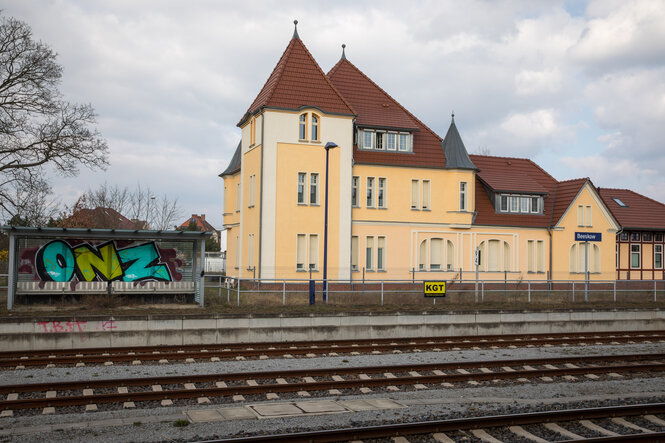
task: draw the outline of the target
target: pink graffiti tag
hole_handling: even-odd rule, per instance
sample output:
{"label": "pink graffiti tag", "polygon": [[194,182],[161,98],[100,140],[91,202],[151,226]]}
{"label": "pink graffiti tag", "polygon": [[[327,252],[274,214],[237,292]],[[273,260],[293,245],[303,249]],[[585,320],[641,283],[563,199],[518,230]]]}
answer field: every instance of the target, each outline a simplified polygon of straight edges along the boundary
{"label": "pink graffiti tag", "polygon": [[115,329],[118,327],[114,325],[114,319],[102,322],[102,330],[107,331],[105,330],[110,330]]}
{"label": "pink graffiti tag", "polygon": [[83,332],[84,328],[88,321],[80,321],[74,319],[64,323],[60,321],[48,321],[36,322],[43,327],[44,332],[49,333],[65,333],[74,332],[76,328],[79,332]]}

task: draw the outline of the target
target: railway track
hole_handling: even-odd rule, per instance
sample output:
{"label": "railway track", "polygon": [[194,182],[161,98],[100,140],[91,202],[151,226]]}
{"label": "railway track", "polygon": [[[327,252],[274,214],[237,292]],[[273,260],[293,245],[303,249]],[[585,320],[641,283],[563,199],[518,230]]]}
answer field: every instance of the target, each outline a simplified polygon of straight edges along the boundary
{"label": "railway track", "polygon": [[270,343],[163,346],[70,349],[0,352],[0,368],[13,368],[65,366],[78,365],[123,363],[127,364],[166,363],[177,361],[191,362],[254,358],[260,359],[286,357],[286,358],[342,355],[350,354],[388,353],[474,349],[492,349],[518,347],[594,345],[660,342],[665,342],[665,331],[628,331],[623,332],[571,333],[529,335],[493,335],[462,337],[434,337],[398,339],[370,339],[327,341],[274,342]]}
{"label": "railway track", "polygon": [[64,413],[98,409],[98,405],[113,405],[117,408],[133,408],[144,401],[149,408],[159,403],[166,407],[176,401],[191,401],[195,404],[211,403],[211,397],[216,403],[246,400],[244,396],[258,396],[261,400],[278,398],[287,393],[301,397],[319,395],[367,394],[375,390],[396,391],[453,387],[457,382],[478,385],[483,383],[526,382],[552,383],[556,379],[563,381],[594,380],[603,377],[620,378],[646,372],[651,376],[665,371],[665,353],[601,356],[588,356],[423,364],[369,366],[345,368],[327,368],[300,370],[229,373],[117,379],[11,385],[0,385],[0,392],[3,396],[0,406],[2,416],[11,416],[16,411],[31,410],[35,413],[56,413],[55,408],[63,408]]}
{"label": "railway track", "polygon": [[665,421],[656,415],[665,414],[665,403],[635,405],[552,411],[419,422],[308,432],[303,432],[211,440],[207,442],[233,443],[267,441],[310,442],[331,442],[385,439],[398,437],[406,441],[430,441],[443,442],[466,441],[492,441],[497,442],[534,441],[538,442],[583,440],[593,442],[648,441],[665,441]]}

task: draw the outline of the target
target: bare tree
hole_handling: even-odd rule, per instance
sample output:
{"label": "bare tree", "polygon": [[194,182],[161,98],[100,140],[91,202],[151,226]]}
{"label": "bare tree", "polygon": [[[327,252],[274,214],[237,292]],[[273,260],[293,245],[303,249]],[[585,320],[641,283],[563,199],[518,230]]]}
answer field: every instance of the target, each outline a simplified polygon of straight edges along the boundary
{"label": "bare tree", "polygon": [[160,197],[156,196],[149,187],[143,187],[139,182],[133,192],[126,187],[121,189],[118,185],[110,186],[106,183],[95,189],[88,189],[78,200],[74,207],[78,210],[85,209],[93,209],[100,207],[113,209],[133,221],[138,228],[162,230],[171,229],[181,216],[181,211],[177,199],[171,199],[165,193]]}
{"label": "bare tree", "polygon": [[108,146],[95,128],[95,113],[90,104],[75,104],[63,100],[58,89],[63,69],[56,61],[56,55],[47,45],[33,40],[30,26],[14,18],[0,17],[0,215],[8,218],[27,210],[24,204],[25,200],[17,197],[16,192],[45,191],[49,189],[44,178],[46,166],[65,176],[75,176],[80,166],[104,169],[108,162]]}

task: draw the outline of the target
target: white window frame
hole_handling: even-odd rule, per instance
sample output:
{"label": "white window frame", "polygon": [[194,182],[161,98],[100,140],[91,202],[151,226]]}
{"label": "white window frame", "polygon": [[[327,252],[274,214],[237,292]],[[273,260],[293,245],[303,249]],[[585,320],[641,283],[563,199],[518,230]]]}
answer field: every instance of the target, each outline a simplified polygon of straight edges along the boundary
{"label": "white window frame", "polygon": [[585,226],[588,227],[592,227],[592,207],[588,205],[584,207],[584,218]]}
{"label": "white window frame", "polygon": [[582,205],[578,205],[577,210],[577,226],[579,227],[583,227],[585,226],[584,213],[584,206]]}
{"label": "white window frame", "polygon": [[[540,213],[540,197],[535,196],[531,196],[530,199],[530,212],[533,213]],[[534,204],[535,201],[535,206]]]}
{"label": "white window frame", "polygon": [[318,271],[319,267],[319,247],[318,234],[308,234],[308,246],[307,251],[308,261],[307,259],[308,266],[307,270]]}
{"label": "white window frame", "polygon": [[419,196],[420,188],[420,180],[415,179],[411,179],[411,209],[413,210],[417,210],[419,209],[420,199],[420,194]]}
{"label": "white window frame", "polygon": [[518,213],[519,211],[519,196],[514,195],[510,195],[509,197],[510,203],[509,201],[510,211],[512,213]]}
{"label": "white window frame", "polygon": [[530,201],[529,197],[525,196],[520,196],[520,213],[529,213],[530,211]]}
{"label": "white window frame", "polygon": [[365,261],[365,269],[368,271],[374,271],[374,236],[366,236]]}
{"label": "white window frame", "polygon": [[255,204],[255,176],[254,174],[249,176],[249,190],[248,207],[253,207]]}
{"label": "white window frame", "polygon": [[[366,130],[361,130],[360,132],[361,136],[362,146],[363,149],[374,149],[375,143],[375,133],[374,131]],[[369,139],[370,144],[368,146],[366,143],[368,140],[369,137]]]}
{"label": "white window frame", "polygon": [[[396,151],[397,149],[397,133],[391,132],[387,132],[384,137],[385,149],[388,151]],[[392,141],[392,145],[391,147],[391,143]]]}
{"label": "white window frame", "polygon": [[385,151],[386,150],[385,139],[384,135],[386,134],[385,132],[381,131],[376,131],[374,137],[374,149],[381,151]]}
{"label": "white window frame", "polygon": [[377,254],[376,265],[377,271],[386,271],[386,236],[378,236],[377,239],[377,246],[376,244]]}
{"label": "white window frame", "polygon": [[[421,207],[424,210],[430,210],[431,208],[431,181],[429,180],[422,180]],[[428,191],[426,194],[425,190],[426,186]]]}
{"label": "white window frame", "polygon": [[[306,271],[305,264],[307,261],[307,234],[296,234],[296,271]],[[300,250],[300,241],[302,238],[302,250],[303,248],[302,254],[299,254]]]}
{"label": "white window frame", "polygon": [[367,177],[366,182],[366,208],[375,208],[375,177]]}
{"label": "white window frame", "polygon": [[[309,204],[316,206],[320,205],[319,200],[319,186],[320,182],[318,173],[310,173],[310,179],[309,196],[310,200]],[[312,201],[312,196],[316,197],[316,201]]]}
{"label": "white window frame", "polygon": [[468,191],[468,187],[467,182],[460,182],[459,186],[460,194],[460,211],[467,211],[468,204],[467,197]]}
{"label": "white window frame", "polygon": [[312,113],[310,117],[310,124],[311,126],[310,131],[311,137],[311,141],[320,141],[320,118],[321,117],[316,114]]}
{"label": "white window frame", "polygon": [[[360,183],[359,176],[353,176],[352,179],[352,194],[351,199],[352,207],[359,207]],[[355,196],[354,194],[355,191]]]}
{"label": "white window frame", "polygon": [[[444,239],[440,238],[430,238],[430,258],[429,267],[430,271],[439,271],[443,270],[444,264]],[[435,259],[435,254],[436,256],[438,251],[438,264]]]}
{"label": "white window frame", "polygon": [[378,177],[377,196],[377,207],[383,209],[387,208],[387,178],[383,177]]}
{"label": "white window frame", "polygon": [[[307,195],[306,191],[307,177],[307,173],[303,172],[298,172],[297,177],[297,205],[307,205]],[[301,188],[302,190],[302,202],[301,199]]]}
{"label": "white window frame", "polygon": [[236,212],[239,212],[241,208],[241,183],[237,183],[237,187],[236,204]]}
{"label": "white window frame", "polygon": [[403,152],[409,152],[412,150],[411,145],[412,135],[408,133],[399,133],[398,136],[398,151]]}
{"label": "white window frame", "polygon": [[298,140],[301,141],[307,141],[307,113],[303,113],[299,115]]}

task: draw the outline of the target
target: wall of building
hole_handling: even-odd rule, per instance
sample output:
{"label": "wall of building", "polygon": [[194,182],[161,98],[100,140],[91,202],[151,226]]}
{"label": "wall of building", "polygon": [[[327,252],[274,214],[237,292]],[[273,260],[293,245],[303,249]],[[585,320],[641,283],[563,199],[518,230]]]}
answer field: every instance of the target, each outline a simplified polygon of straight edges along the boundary
{"label": "wall of building", "polygon": [[[602,234],[602,242],[589,242],[589,253],[588,260],[590,273],[589,278],[593,280],[613,280],[615,276],[615,238],[618,227],[609,213],[589,184],[587,183],[582,188],[552,232],[553,236],[553,273],[552,278],[556,280],[585,280],[584,265],[579,265],[584,258],[584,242],[575,242],[575,232],[590,232]],[[591,206],[591,224],[585,219],[582,224],[591,226],[581,226],[578,217],[578,206]],[[574,262],[578,265],[571,273],[571,248],[574,244],[578,247]],[[596,263],[600,264],[600,269],[596,269]]]}

